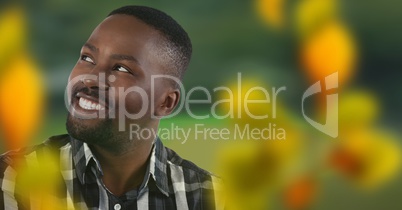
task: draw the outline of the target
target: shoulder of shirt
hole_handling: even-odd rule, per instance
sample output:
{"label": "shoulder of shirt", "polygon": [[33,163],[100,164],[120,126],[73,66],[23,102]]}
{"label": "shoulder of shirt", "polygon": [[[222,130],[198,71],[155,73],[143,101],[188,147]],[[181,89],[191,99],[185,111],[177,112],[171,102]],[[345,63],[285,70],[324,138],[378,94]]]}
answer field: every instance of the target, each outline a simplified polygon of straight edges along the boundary
{"label": "shoulder of shirt", "polygon": [[[167,147],[165,147],[165,149],[167,153],[167,157],[168,163],[182,167],[185,170],[190,170],[194,172],[200,176],[209,177],[219,178],[219,177],[212,173],[201,168],[192,162],[188,160],[181,158],[176,152],[171,149]],[[185,173],[185,171],[182,172]]]}
{"label": "shoulder of shirt", "polygon": [[39,150],[46,149],[54,150],[58,150],[62,147],[70,142],[70,138],[68,134],[66,134],[62,135],[52,136],[42,143],[37,145],[25,147],[23,148],[8,151],[0,155],[0,172],[3,172],[3,168],[4,169],[8,166],[12,166],[13,168],[14,163],[18,161],[19,160],[23,160],[24,159],[31,154]]}

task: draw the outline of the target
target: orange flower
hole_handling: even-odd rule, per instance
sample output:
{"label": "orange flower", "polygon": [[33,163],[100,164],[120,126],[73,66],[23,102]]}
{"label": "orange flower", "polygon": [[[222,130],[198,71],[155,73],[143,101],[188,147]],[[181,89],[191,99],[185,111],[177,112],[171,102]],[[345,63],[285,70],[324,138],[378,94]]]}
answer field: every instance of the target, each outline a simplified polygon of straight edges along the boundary
{"label": "orange flower", "polygon": [[42,116],[44,93],[43,81],[39,72],[34,62],[26,51],[26,20],[22,7],[14,6],[13,7],[5,8],[0,16],[0,75],[0,128],[6,141],[7,149],[14,149],[24,146],[34,133],[38,127],[40,119]]}
{"label": "orange flower", "polygon": [[339,86],[347,82],[353,76],[356,60],[356,47],[350,32],[343,24],[337,21],[332,21],[327,23],[309,37],[303,44],[300,52],[301,62],[303,68],[307,74],[307,75],[312,81],[316,81],[324,79],[327,76],[338,71],[338,82]]}
{"label": "orange flower", "polygon": [[304,209],[308,209],[317,193],[317,182],[313,177],[309,176],[304,176],[293,181],[288,187],[285,191],[285,203],[288,208],[293,210]]}
{"label": "orange flower", "polygon": [[0,80],[0,123],[6,142],[8,149],[13,149],[23,147],[32,136],[37,129],[42,116],[44,95],[44,90],[42,78],[33,61],[25,54],[20,54],[8,65]]}

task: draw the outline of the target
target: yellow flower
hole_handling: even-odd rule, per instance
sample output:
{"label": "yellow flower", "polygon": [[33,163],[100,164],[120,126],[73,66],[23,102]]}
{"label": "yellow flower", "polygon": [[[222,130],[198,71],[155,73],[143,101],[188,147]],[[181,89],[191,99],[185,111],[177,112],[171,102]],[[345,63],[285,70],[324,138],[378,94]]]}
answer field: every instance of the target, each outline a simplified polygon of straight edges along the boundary
{"label": "yellow flower", "polygon": [[5,70],[5,66],[15,54],[20,52],[24,48],[26,44],[26,23],[24,14],[23,10],[19,7],[12,7],[1,10],[0,17],[0,75]]}
{"label": "yellow flower", "polygon": [[284,120],[290,117],[290,113],[287,112],[284,106],[280,101],[280,95],[282,95],[284,90],[279,88],[272,88],[270,87],[258,78],[250,77],[242,77],[240,83],[238,80],[230,82],[227,86],[231,92],[225,91],[219,91],[219,100],[227,100],[227,102],[222,104],[218,107],[224,114],[232,113],[229,117],[236,123],[243,125],[247,124],[253,127],[266,127],[268,123],[280,123]]}
{"label": "yellow flower", "polygon": [[299,0],[296,6],[295,12],[294,13],[296,29],[297,33],[299,34],[301,38],[305,38],[309,36],[313,33],[320,27],[328,21],[328,20],[337,19],[338,15],[338,4],[337,0]]}
{"label": "yellow flower", "polygon": [[284,0],[257,0],[256,3],[257,11],[259,15],[260,15],[262,19],[272,26],[276,28],[280,28],[283,27],[284,21]]}
{"label": "yellow flower", "polygon": [[26,164],[19,164],[20,166],[15,168],[18,174],[18,180],[16,192],[21,198],[25,198],[28,200],[22,199],[22,201],[30,201],[25,205],[30,205],[34,209],[52,210],[55,209],[66,209],[61,207],[66,204],[61,199],[57,198],[57,195],[64,186],[64,182],[60,172],[59,165],[57,161],[58,159],[51,151],[46,149],[39,153],[33,153],[27,156]]}
{"label": "yellow flower", "polygon": [[334,150],[331,155],[331,162],[333,166],[360,186],[366,189],[373,189],[378,187],[395,176],[400,168],[401,162],[401,145],[397,143],[397,138],[393,135],[377,129],[371,128],[367,129],[357,129],[343,133],[336,148]]}
{"label": "yellow flower", "polygon": [[221,154],[219,159],[218,170],[224,181],[224,188],[222,192],[225,199],[225,207],[230,210],[245,209],[266,209],[267,201],[267,193],[276,181],[278,170],[277,171],[278,164],[270,158],[270,154],[266,153],[264,147],[259,146],[260,144],[253,142],[236,142],[225,147],[220,153]]}
{"label": "yellow flower", "polygon": [[[222,104],[223,113],[228,113],[231,109],[234,114],[234,118],[230,121],[233,125],[238,126],[238,130],[232,130],[233,133],[243,132],[247,126],[250,131],[257,128],[257,132],[265,129],[264,137],[269,133],[272,135],[270,139],[255,138],[245,135],[236,139],[229,143],[220,151],[220,155],[218,163],[218,169],[224,180],[225,185],[224,196],[228,205],[228,209],[267,209],[269,193],[273,193],[286,179],[284,175],[294,163],[300,153],[303,136],[297,124],[297,120],[293,116],[279,101],[279,97],[273,100],[272,89],[258,79],[254,78],[242,78],[241,85],[239,85],[238,81],[230,83],[228,86],[232,94],[231,98],[227,92],[222,92],[219,99],[229,99],[230,103]],[[248,100],[263,101],[269,98],[270,103],[244,103]],[[278,133],[280,128],[284,131],[283,139],[278,139],[274,133]],[[267,115],[268,117],[264,119],[256,119],[251,115],[260,116]],[[270,94],[267,96],[262,89],[266,90]],[[259,86],[261,89],[254,88]]]}
{"label": "yellow flower", "polygon": [[359,128],[360,127],[368,127],[373,125],[378,117],[380,112],[379,101],[371,92],[363,90],[354,90],[346,92],[340,94],[339,103],[339,126],[342,131]]}

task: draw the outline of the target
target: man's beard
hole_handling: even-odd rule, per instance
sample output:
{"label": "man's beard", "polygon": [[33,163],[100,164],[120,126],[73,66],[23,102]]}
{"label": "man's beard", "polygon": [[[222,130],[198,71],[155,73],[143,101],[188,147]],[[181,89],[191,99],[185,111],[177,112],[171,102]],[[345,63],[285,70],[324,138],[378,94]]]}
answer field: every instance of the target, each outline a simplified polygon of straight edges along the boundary
{"label": "man's beard", "polygon": [[97,145],[102,147],[117,155],[119,154],[123,154],[128,151],[134,146],[135,146],[140,142],[130,140],[125,134],[124,132],[117,132],[117,126],[114,126],[112,119],[103,119],[99,121],[96,125],[88,126],[81,122],[83,119],[76,118],[69,113],[67,118],[66,127],[69,134],[75,139],[86,143],[90,146],[93,145]]}
{"label": "man's beard", "polygon": [[90,126],[84,124],[80,122],[86,120],[84,119],[75,118],[69,113],[67,117],[66,128],[69,134],[74,138],[81,141],[91,144],[106,145],[112,143],[116,140],[116,136],[113,135],[113,128],[111,119],[104,119],[100,120],[96,125]]}

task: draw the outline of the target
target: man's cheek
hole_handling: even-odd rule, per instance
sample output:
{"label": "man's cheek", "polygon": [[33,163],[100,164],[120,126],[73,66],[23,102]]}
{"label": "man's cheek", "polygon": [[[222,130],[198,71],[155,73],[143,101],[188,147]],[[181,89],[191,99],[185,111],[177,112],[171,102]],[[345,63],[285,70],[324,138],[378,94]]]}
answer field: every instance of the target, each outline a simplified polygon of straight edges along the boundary
{"label": "man's cheek", "polygon": [[124,116],[124,117],[135,120],[136,119],[142,118],[145,114],[149,112],[149,106],[150,106],[148,94],[142,89],[137,87],[132,87],[126,90],[120,90],[119,93],[118,101],[119,115],[120,117]]}

